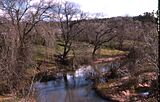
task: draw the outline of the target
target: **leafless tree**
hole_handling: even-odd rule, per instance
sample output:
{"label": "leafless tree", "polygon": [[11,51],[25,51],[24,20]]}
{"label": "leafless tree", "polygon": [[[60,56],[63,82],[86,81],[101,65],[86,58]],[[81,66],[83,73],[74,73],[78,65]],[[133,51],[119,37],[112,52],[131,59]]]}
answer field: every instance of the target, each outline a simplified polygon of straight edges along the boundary
{"label": "leafless tree", "polygon": [[143,35],[145,43],[145,47],[148,47],[150,49],[148,53],[146,53],[146,56],[149,56],[147,57],[149,62],[153,64],[156,69],[158,69],[158,33],[156,29],[156,25],[150,22],[151,23],[148,23],[144,26],[146,27],[145,34]]}
{"label": "leafless tree", "polygon": [[[11,57],[9,57],[8,61],[8,67],[11,74],[12,72],[12,77],[10,77],[9,81],[13,82],[11,85],[16,88],[18,88],[19,82],[19,80],[23,78],[24,76],[23,74],[25,70],[25,68],[29,67],[30,63],[31,59],[32,61],[31,50],[31,41],[33,33],[32,34],[33,29],[35,26],[37,24],[48,16],[47,13],[48,13],[47,10],[51,7],[51,3],[47,2],[47,3],[42,0],[40,2],[36,3],[31,3],[34,1],[32,0],[0,0],[0,10],[4,11],[3,12],[3,17],[6,19],[7,23],[8,24],[4,24],[8,27],[8,32],[2,31],[8,38],[9,39],[5,38],[5,40],[6,42],[7,40],[9,45],[4,45],[6,46],[10,46],[8,47],[9,49],[7,50],[3,49],[4,53],[3,54],[7,56],[10,54]],[[11,53],[7,53],[7,51],[10,51],[11,49]],[[3,69],[6,70],[8,69]]]}
{"label": "leafless tree", "polygon": [[59,23],[58,24],[58,25],[60,32],[58,35],[56,35],[60,46],[63,48],[63,52],[58,55],[60,55],[60,59],[63,65],[65,63],[69,52],[70,52],[72,45],[72,44],[75,39],[75,37],[76,37],[82,32],[83,28],[84,27],[82,27],[80,22],[82,22],[83,16],[83,14],[78,6],[78,5],[75,4],[71,2],[64,2],[66,3],[59,4],[57,8],[57,12],[58,16],[57,19]]}
{"label": "leafless tree", "polygon": [[93,59],[95,55],[97,50],[106,43],[110,41],[117,36],[115,30],[114,32],[114,28],[108,27],[106,22],[100,21],[94,21],[94,20],[91,22],[89,22],[85,25],[87,25],[86,29],[86,33],[91,37],[89,37],[89,41],[92,45],[93,44],[94,47],[92,53]]}
{"label": "leafless tree", "polygon": [[138,55],[135,61],[135,71],[133,71],[135,74],[136,75],[144,73],[156,73],[150,77],[152,78],[148,78],[148,82],[149,82],[153,83],[151,85],[151,90],[153,91],[150,93],[154,95],[154,97],[158,97],[158,90],[157,92],[158,86],[158,74],[159,70],[158,65],[158,34],[156,26],[157,25],[153,22],[140,22],[142,23],[141,26],[143,30],[140,32],[142,32],[141,37],[142,40],[141,40],[140,44],[136,45],[135,44],[137,51],[136,55],[137,53]]}

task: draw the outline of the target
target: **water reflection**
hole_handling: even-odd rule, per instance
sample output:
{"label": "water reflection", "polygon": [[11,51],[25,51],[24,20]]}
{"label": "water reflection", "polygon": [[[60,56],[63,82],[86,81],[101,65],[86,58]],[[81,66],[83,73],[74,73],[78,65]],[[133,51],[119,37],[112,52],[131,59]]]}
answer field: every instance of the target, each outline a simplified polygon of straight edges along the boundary
{"label": "water reflection", "polygon": [[88,77],[94,75],[95,73],[95,72],[91,66],[83,66],[74,73],[68,73],[67,76],[67,86],[65,81],[62,77],[62,79],[58,79],[54,81],[45,82],[45,83],[40,82],[36,82],[34,85],[36,92],[36,98],[37,102],[109,102],[97,96],[93,89],[91,88],[92,82],[91,80],[87,80]]}

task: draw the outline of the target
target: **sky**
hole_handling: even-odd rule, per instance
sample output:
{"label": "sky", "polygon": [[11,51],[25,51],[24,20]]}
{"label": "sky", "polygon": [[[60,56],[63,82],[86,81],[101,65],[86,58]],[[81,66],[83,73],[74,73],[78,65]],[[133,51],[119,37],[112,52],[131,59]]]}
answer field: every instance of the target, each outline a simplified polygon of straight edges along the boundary
{"label": "sky", "polygon": [[74,2],[80,5],[81,9],[85,12],[96,13],[104,13],[102,14],[106,17],[125,16],[136,16],[144,13],[145,12],[152,12],[154,10],[155,12],[158,8],[158,0],[66,0],[69,1]]}
{"label": "sky", "polygon": [[[136,16],[144,13],[145,12],[152,12],[154,10],[155,12],[158,8],[158,0],[66,0],[68,1],[73,2],[79,4],[82,11],[89,13],[102,13],[106,18],[110,17],[123,16]],[[54,1],[61,2],[66,1],[64,0],[52,0]],[[40,1],[38,0],[34,0],[34,2]],[[0,12],[1,14],[1,10]]]}

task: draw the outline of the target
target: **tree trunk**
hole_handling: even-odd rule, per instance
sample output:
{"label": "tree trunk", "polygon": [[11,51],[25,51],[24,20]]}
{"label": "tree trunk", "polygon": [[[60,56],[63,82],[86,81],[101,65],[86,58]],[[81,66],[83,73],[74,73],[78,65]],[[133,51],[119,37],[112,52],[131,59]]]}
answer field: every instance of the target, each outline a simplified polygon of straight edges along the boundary
{"label": "tree trunk", "polygon": [[92,54],[92,58],[94,61],[96,53],[97,49],[97,47],[94,47]]}

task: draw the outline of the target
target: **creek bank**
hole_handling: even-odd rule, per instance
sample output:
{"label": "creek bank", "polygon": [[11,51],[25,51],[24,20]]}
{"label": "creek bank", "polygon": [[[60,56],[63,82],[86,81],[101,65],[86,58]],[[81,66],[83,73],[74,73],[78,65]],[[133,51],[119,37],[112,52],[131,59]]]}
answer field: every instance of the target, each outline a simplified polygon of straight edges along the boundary
{"label": "creek bank", "polygon": [[94,61],[92,62],[95,64],[103,63],[110,62],[123,59],[126,58],[126,55],[121,55],[117,56],[114,56],[106,58],[98,58]]}
{"label": "creek bank", "polygon": [[10,102],[14,100],[14,97],[9,95],[8,97],[8,95],[2,96],[1,94],[0,98],[0,102],[10,101]]}
{"label": "creek bank", "polygon": [[[62,65],[62,69],[58,69],[57,71],[57,68],[50,69],[44,68],[37,72],[35,76],[35,81],[38,81],[45,82],[58,79],[60,77],[57,77],[57,72],[58,74],[61,73],[66,73],[71,72],[72,74],[75,70],[76,71],[77,68],[76,69],[74,68],[63,68],[64,66],[63,67]],[[92,65],[101,64],[113,62],[120,60],[121,60],[127,57],[127,54],[122,54],[124,55],[119,55],[107,57],[98,58],[94,60],[92,60],[90,64]],[[81,65],[81,66],[77,65],[75,66],[79,67],[77,66],[81,67],[82,66],[86,66],[88,65]]]}
{"label": "creek bank", "polygon": [[[49,69],[51,70],[46,69],[44,70],[42,70],[37,72],[35,77],[35,81],[45,82],[52,81],[53,79],[53,81],[57,80],[61,79],[60,80],[64,78],[60,76],[63,76],[61,75],[57,75],[60,73],[69,73],[66,71],[61,70],[59,71],[54,69],[54,70]],[[85,73],[87,72],[87,70],[91,70],[93,69],[89,67],[92,67],[90,66],[86,68],[85,67],[83,71],[79,71],[81,72],[80,74],[79,72],[77,72],[80,76],[81,74],[82,73]],[[116,59],[125,58],[123,57],[117,57],[116,55],[116,57],[112,59],[108,58],[109,60],[110,62],[111,60],[115,61],[115,59],[118,60]],[[36,102],[34,100],[36,99],[32,98],[31,97],[31,101],[28,102]],[[24,98],[20,99],[21,101],[19,102],[23,102],[24,100]],[[75,71],[70,71],[68,72],[72,73],[77,70],[73,70]],[[90,75],[92,73],[89,72],[86,74]],[[89,77],[88,77],[84,80],[88,80]],[[103,63],[104,62],[105,64],[105,61],[101,62]],[[107,58],[103,58],[106,59],[107,59]]]}
{"label": "creek bank", "polygon": [[[123,78],[115,79],[110,79],[108,82],[104,83],[100,83],[95,86],[95,91],[96,89],[97,94],[104,98],[108,100],[110,100],[114,102],[142,102],[140,101],[146,102],[150,102],[147,100],[153,100],[153,99],[149,97],[151,93],[150,94],[150,90],[151,84],[145,83],[137,84],[137,85],[134,89],[132,85],[128,87],[126,83],[129,83],[130,80],[129,77],[121,77]],[[155,74],[153,73],[152,73],[153,75]],[[152,101],[155,102],[157,101]]]}

